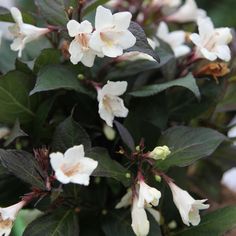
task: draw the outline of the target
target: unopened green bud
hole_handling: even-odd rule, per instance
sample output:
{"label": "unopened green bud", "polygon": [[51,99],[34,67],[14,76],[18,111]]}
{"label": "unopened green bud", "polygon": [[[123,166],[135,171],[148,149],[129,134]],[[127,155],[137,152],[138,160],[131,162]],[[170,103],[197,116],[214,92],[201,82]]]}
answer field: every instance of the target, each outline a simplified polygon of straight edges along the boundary
{"label": "unopened green bud", "polygon": [[130,179],[131,178],[131,174],[130,173],[126,173],[125,176],[126,178]]}
{"label": "unopened green bud", "polygon": [[80,80],[86,79],[85,78],[83,74],[82,74],[78,74],[77,78]]}
{"label": "unopened green bud", "polygon": [[140,145],[136,146],[135,150],[136,148],[136,151],[140,151],[140,146],[138,146]]}
{"label": "unopened green bud", "polygon": [[157,175],[155,175],[155,179],[157,182],[161,182],[162,179],[161,176]]}
{"label": "unopened green bud", "polygon": [[111,141],[115,139],[116,135],[116,131],[111,127],[109,127],[109,126],[105,124],[103,128],[104,135],[105,135],[107,139]]}
{"label": "unopened green bud", "polygon": [[165,160],[167,157],[171,152],[169,148],[165,145],[163,146],[157,146],[151,153],[150,151],[149,157],[154,159],[157,160]]}

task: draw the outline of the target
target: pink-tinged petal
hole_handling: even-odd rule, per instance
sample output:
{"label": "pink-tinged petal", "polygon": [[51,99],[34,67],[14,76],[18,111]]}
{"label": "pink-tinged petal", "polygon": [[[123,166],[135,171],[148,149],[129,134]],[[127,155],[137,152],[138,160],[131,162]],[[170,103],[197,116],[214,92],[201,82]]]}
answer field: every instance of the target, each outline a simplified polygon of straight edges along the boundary
{"label": "pink-tinged petal", "polygon": [[95,26],[96,30],[100,30],[105,28],[112,27],[113,25],[113,16],[110,10],[101,6],[97,7],[95,19]]}
{"label": "pink-tinged petal", "polygon": [[219,59],[220,58],[222,60],[226,61],[226,62],[230,61],[231,57],[231,53],[230,48],[226,45],[217,45],[215,51],[217,52],[215,52]]}
{"label": "pink-tinged petal", "polygon": [[85,66],[89,67],[92,67],[94,65],[94,61],[96,56],[92,50],[88,50],[90,51],[84,53],[82,59],[81,57],[81,61]]}
{"label": "pink-tinged petal", "polygon": [[64,160],[64,157],[62,153],[58,152],[54,153],[51,153],[50,156],[50,162],[53,169],[55,171],[59,168],[60,168]]}
{"label": "pink-tinged petal", "polygon": [[18,8],[14,7],[13,6],[10,10],[12,16],[15,22],[16,22],[20,27],[23,23],[22,15]]}
{"label": "pink-tinged petal", "polygon": [[67,161],[67,159],[69,160],[73,160],[73,162],[72,163],[76,161],[81,160],[83,157],[84,159],[85,152],[84,154],[84,149],[83,145],[77,145],[79,146],[75,146],[66,150],[66,152],[64,154],[65,161]]}
{"label": "pink-tinged petal", "polygon": [[211,52],[205,48],[202,48],[200,51],[203,56],[207,59],[211,61],[213,61],[217,59],[217,57],[216,53],[212,52]]}
{"label": "pink-tinged petal", "polygon": [[127,30],[130,24],[132,16],[130,12],[120,12],[113,15],[113,22],[115,26],[115,30],[120,31]]}
{"label": "pink-tinged petal", "polygon": [[68,32],[70,37],[74,37],[80,33],[80,27],[81,27],[80,23],[74,20],[70,20],[67,24],[67,26]]}
{"label": "pink-tinged petal", "polygon": [[119,96],[123,94],[124,94],[127,89],[128,83],[125,81],[118,81],[114,82],[112,81],[108,81],[106,85],[104,85],[102,89],[102,92],[105,96],[106,94],[108,95]]}

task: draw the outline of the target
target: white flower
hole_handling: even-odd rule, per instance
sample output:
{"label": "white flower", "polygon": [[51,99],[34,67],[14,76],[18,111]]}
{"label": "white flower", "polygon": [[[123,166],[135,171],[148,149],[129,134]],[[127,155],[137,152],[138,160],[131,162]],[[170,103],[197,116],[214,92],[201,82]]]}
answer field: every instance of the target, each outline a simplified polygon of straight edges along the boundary
{"label": "white flower", "polygon": [[161,192],[154,188],[147,185],[144,181],[140,181],[139,186],[138,203],[138,207],[145,207],[145,206],[150,204],[154,206],[157,206],[159,202],[159,200],[161,196]]}
{"label": "white flower", "polygon": [[159,211],[154,209],[150,207],[146,207],[145,209],[152,215],[155,221],[159,224],[161,223],[161,215]]}
{"label": "white flower", "polygon": [[193,22],[191,21],[196,22],[199,18],[203,18],[206,17],[206,13],[203,9],[199,9],[196,4],[195,0],[186,0],[185,4],[179,8],[176,12],[166,18],[167,21],[171,21],[180,23]]}
{"label": "white flower", "polygon": [[159,146],[155,147],[153,151],[149,153],[149,157],[154,159],[157,160],[162,159],[162,160],[166,159],[167,156],[170,155],[171,151],[169,149],[166,145],[162,146]]}
{"label": "white flower", "polygon": [[184,31],[177,31],[169,32],[169,30],[167,25],[165,22],[161,22],[159,26],[157,31],[156,36],[163,40],[165,42],[169,44],[173,51],[176,57],[180,57],[185,55],[189,53],[190,52],[190,48],[188,46],[184,45],[186,35]]}
{"label": "white flower", "polygon": [[73,64],[76,64],[81,61],[85,66],[92,67],[97,53],[92,49],[90,48],[89,44],[93,29],[93,28],[90,22],[86,20],[80,23],[74,20],[70,20],[67,24],[68,32],[71,37],[75,37],[73,41],[71,43],[69,47],[69,52],[71,55],[70,59]]}
{"label": "white flower", "polygon": [[15,0],[6,0],[8,1],[4,0],[0,0],[0,7],[3,7],[9,9],[15,5]]}
{"label": "white flower", "polygon": [[134,197],[133,203],[132,206],[131,215],[132,219],[132,223],[131,225],[134,232],[137,236],[144,236],[148,235],[150,227],[150,224],[147,218],[147,215],[144,208],[138,206],[138,201],[137,197]]}
{"label": "white flower", "polygon": [[8,207],[4,208],[0,208],[0,235],[2,235],[6,236],[10,235],[11,230],[13,225],[13,223],[19,211],[23,208],[26,203],[25,201],[22,201],[18,203]]}
{"label": "white flower", "polygon": [[120,201],[115,207],[116,209],[125,208],[132,204],[132,190],[130,189],[128,189],[126,194],[122,197]]}
{"label": "white flower", "polygon": [[39,28],[35,26],[28,24],[24,24],[22,18],[21,12],[17,9],[17,8],[13,7],[10,10],[12,16],[16,23],[12,26],[9,27],[9,30],[14,37],[15,38],[12,44],[11,45],[11,49],[14,51],[18,51],[18,56],[21,57],[22,55],[22,51],[27,43],[37,39],[41,36],[48,33],[50,30],[47,28]]}
{"label": "white flower", "polygon": [[200,200],[196,200],[190,196],[190,194],[177,186],[172,182],[170,182],[169,185],[171,189],[173,197],[173,200],[180,213],[183,223],[187,225],[189,227],[190,223],[194,226],[198,225],[200,222],[200,217],[199,210],[201,210],[209,208],[209,204],[202,204],[208,199]]}
{"label": "white flower", "polygon": [[218,58],[225,61],[229,61],[231,59],[231,55],[230,50],[227,44],[232,40],[232,35],[230,31],[230,28],[220,28],[214,29],[214,26],[210,18],[207,18],[203,19],[199,19],[198,22],[198,28],[199,34],[194,33],[189,36],[192,41],[197,47],[197,53],[196,51],[197,56],[206,58],[207,59],[211,61],[213,61],[217,59]]}
{"label": "white flower", "polygon": [[90,176],[98,164],[98,162],[90,158],[84,156],[85,154],[83,145],[78,145],[80,146],[75,146],[71,148],[70,148],[63,154],[59,152],[53,153],[50,154],[50,160],[52,167],[55,172],[55,177],[56,175],[57,180],[64,184],[71,183],[69,182],[73,183],[85,185],[89,185],[89,182]]}
{"label": "white flower", "polygon": [[99,6],[96,11],[95,24],[96,29],[91,38],[90,43],[90,47],[99,52],[109,57],[115,57],[119,56],[123,54],[123,50],[127,49],[131,47],[136,43],[136,39],[132,33],[128,30],[131,20],[132,15],[128,12],[123,12],[112,15],[111,11],[101,6]]}
{"label": "white flower", "polygon": [[127,88],[127,82],[125,81],[120,81],[116,82],[108,81],[106,85],[103,86],[103,88],[98,90],[98,94],[97,98],[99,103],[99,114],[102,119],[106,122],[108,126],[112,127],[113,123],[114,117],[126,117],[128,114],[128,110],[124,105],[123,99],[119,98],[120,95],[124,94]]}
{"label": "white flower", "polygon": [[225,172],[224,173],[222,177],[221,183],[227,187],[227,188],[236,193],[236,167],[230,169]]}
{"label": "white flower", "polygon": [[173,7],[177,7],[181,4],[181,0],[152,0],[151,4],[153,5],[162,6]]}

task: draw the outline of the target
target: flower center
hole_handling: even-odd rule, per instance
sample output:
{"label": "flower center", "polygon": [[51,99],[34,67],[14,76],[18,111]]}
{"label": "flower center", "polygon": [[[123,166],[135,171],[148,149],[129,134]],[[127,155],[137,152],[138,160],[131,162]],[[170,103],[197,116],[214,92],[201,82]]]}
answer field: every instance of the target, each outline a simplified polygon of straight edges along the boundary
{"label": "flower center", "polygon": [[214,48],[216,44],[216,40],[219,35],[219,34],[220,33],[216,32],[214,33],[208,38],[204,44],[205,49],[206,47],[210,52],[213,48],[214,50]]}
{"label": "flower center", "polygon": [[13,224],[12,221],[13,220],[7,219],[8,220],[3,220],[1,216],[0,217],[0,230],[2,228],[3,229],[7,228],[11,228]]}
{"label": "flower center", "polygon": [[83,33],[82,33],[78,35],[77,34],[76,39],[82,47],[83,50],[88,50],[89,48],[89,38],[87,34]]}
{"label": "flower center", "polygon": [[110,33],[100,32],[100,38],[101,38],[104,43],[105,41],[105,45],[106,43],[108,47],[109,45],[109,47],[113,45],[114,43],[111,35],[108,34]]}
{"label": "flower center", "polygon": [[111,100],[109,96],[105,95],[103,98],[103,104],[106,110],[110,112],[112,111]]}
{"label": "flower center", "polygon": [[73,165],[63,164],[61,168],[62,172],[67,176],[70,177],[76,174],[80,171],[81,168],[80,163],[77,163]]}

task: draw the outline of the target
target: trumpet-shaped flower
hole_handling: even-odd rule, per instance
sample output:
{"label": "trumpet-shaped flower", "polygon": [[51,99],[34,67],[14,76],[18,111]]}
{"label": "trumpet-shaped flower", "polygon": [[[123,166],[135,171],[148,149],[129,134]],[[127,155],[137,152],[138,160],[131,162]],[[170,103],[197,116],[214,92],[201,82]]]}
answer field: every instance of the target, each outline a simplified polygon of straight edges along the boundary
{"label": "trumpet-shaped flower", "polygon": [[142,208],[143,207],[150,204],[154,206],[157,206],[159,202],[159,200],[161,196],[161,192],[154,188],[147,185],[144,181],[140,181],[139,187],[138,202],[138,207]]}
{"label": "trumpet-shaped flower", "polygon": [[11,49],[14,51],[18,51],[18,56],[20,57],[22,56],[22,52],[25,47],[26,44],[37,39],[41,36],[51,31],[47,28],[39,28],[35,26],[28,24],[24,24],[23,21],[21,13],[18,8],[12,7],[10,10],[13,18],[16,23],[12,26],[9,27],[9,29],[10,33],[14,36],[14,40],[12,44],[11,45]]}
{"label": "trumpet-shaped flower", "polygon": [[75,146],[71,148],[70,148],[63,154],[59,152],[53,153],[50,154],[50,159],[51,165],[55,173],[57,180],[64,184],[71,183],[69,182],[84,185],[89,185],[89,180],[92,173],[96,168],[98,164],[98,162],[90,158],[86,157],[85,156],[83,144],[78,146]]}
{"label": "trumpet-shaped flower", "polygon": [[67,24],[68,31],[70,36],[75,38],[74,39],[69,46],[69,52],[71,55],[70,59],[73,64],[76,64],[81,61],[84,65],[88,67],[92,67],[96,56],[96,52],[92,49],[90,48],[89,44],[93,28],[90,22],[86,20],[80,23],[74,20],[70,20]]}
{"label": "trumpet-shaped flower", "polygon": [[187,225],[189,227],[190,223],[194,226],[198,225],[200,222],[200,217],[199,210],[201,210],[209,208],[209,205],[203,203],[208,200],[207,199],[201,200],[196,200],[190,196],[190,194],[186,191],[182,189],[177,186],[172,182],[170,182],[169,185],[172,192],[173,198],[173,200],[180,213],[183,223]]}
{"label": "trumpet-shaped flower", "polygon": [[122,81],[114,82],[108,81],[106,85],[104,85],[102,89],[98,89],[98,94],[97,98],[99,103],[99,114],[101,118],[105,121],[108,126],[112,127],[113,123],[114,117],[126,117],[128,114],[128,109],[124,106],[124,102],[123,101],[119,96],[125,93],[125,92],[127,88],[127,83],[126,81]]}
{"label": "trumpet-shaped flower", "polygon": [[132,219],[132,223],[131,226],[134,232],[137,236],[144,236],[148,235],[150,227],[150,223],[149,223],[145,209],[142,206],[141,209],[138,205],[138,201],[137,197],[134,197],[132,205],[131,215]]}
{"label": "trumpet-shaped flower", "polygon": [[171,151],[169,149],[166,145],[162,146],[159,146],[155,147],[153,151],[149,153],[149,157],[154,159],[157,160],[161,159],[162,160],[166,159],[167,156],[170,155]]}
{"label": "trumpet-shaped flower", "polygon": [[230,31],[230,28],[217,28],[215,29],[213,24],[210,18],[207,18],[203,19],[199,19],[198,22],[198,26],[199,34],[194,33],[190,35],[190,38],[193,43],[197,46],[196,56],[201,57],[203,57],[211,61],[213,61],[217,59],[218,58],[225,61],[229,61],[231,59],[231,55],[230,50],[227,44],[229,44],[232,39],[232,35]]}
{"label": "trumpet-shaped flower", "polygon": [[123,54],[123,50],[127,49],[131,47],[136,43],[136,39],[132,33],[128,30],[131,20],[132,15],[128,12],[123,12],[112,15],[111,11],[101,6],[99,6],[96,11],[95,24],[96,29],[91,38],[90,43],[90,47],[96,51],[101,53],[109,57],[115,57],[119,56]]}
{"label": "trumpet-shaped flower", "polygon": [[167,21],[171,21],[181,23],[192,22],[196,22],[199,18],[203,18],[206,17],[206,13],[203,9],[199,9],[196,4],[195,0],[186,0],[185,4],[179,8],[176,12],[166,18]]}
{"label": "trumpet-shaped flower", "polygon": [[6,236],[10,235],[11,229],[12,229],[13,223],[19,211],[23,208],[26,203],[25,201],[22,201],[18,203],[8,207],[4,208],[0,208],[0,235],[4,235]]}
{"label": "trumpet-shaped flower", "polygon": [[185,55],[189,53],[190,52],[190,48],[188,46],[184,45],[185,39],[185,35],[186,35],[184,31],[177,31],[169,32],[169,30],[167,25],[165,22],[161,22],[157,31],[156,36],[163,40],[165,42],[169,44],[173,51],[176,57],[180,57]]}

